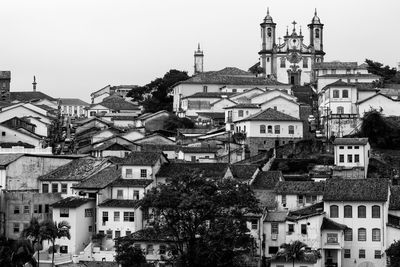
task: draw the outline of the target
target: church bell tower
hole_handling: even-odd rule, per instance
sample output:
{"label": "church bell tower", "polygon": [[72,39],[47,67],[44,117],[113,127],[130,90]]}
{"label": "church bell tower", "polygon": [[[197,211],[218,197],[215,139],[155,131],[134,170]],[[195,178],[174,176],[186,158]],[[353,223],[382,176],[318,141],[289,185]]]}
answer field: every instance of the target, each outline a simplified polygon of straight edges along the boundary
{"label": "church bell tower", "polygon": [[323,50],[323,28],[324,24],[322,24],[318,16],[317,15],[317,10],[315,9],[314,17],[313,17],[312,21],[308,26],[310,33],[310,45],[314,48],[316,57],[314,62],[323,62],[323,55],[324,57],[325,53]]}
{"label": "church bell tower", "polygon": [[204,56],[203,52],[200,48],[200,44],[198,44],[198,48],[194,53],[194,74],[197,74],[203,72],[203,64]]}
{"label": "church bell tower", "polygon": [[273,57],[273,50],[276,45],[275,39],[276,41],[276,23],[274,23],[272,18],[269,13],[269,7],[267,10],[267,14],[263,21],[260,25],[261,27],[261,37],[262,41],[261,50],[259,53],[261,61],[261,66],[263,70],[264,75],[268,77],[274,74]]}

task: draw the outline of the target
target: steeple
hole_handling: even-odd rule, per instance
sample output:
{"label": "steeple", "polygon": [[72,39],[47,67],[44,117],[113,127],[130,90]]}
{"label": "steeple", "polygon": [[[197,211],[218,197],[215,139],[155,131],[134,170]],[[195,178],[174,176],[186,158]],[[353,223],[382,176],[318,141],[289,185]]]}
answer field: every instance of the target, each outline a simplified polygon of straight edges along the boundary
{"label": "steeple", "polygon": [[34,75],[33,80],[33,84],[32,82],[33,86],[33,91],[36,92],[36,88],[37,82],[36,83],[36,78]]}
{"label": "steeple", "polygon": [[194,53],[194,74],[197,74],[203,72],[203,60],[204,56],[203,52],[200,47],[200,43],[198,43],[198,47],[196,51]]}

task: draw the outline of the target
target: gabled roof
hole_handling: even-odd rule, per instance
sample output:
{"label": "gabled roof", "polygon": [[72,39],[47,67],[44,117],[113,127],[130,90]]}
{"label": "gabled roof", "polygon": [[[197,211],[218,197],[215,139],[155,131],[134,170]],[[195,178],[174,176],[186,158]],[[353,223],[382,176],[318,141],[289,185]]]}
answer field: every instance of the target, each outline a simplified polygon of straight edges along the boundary
{"label": "gabled roof", "polygon": [[242,92],[234,93],[236,94],[232,95],[232,97],[236,97],[253,91],[259,91],[264,92],[266,91],[258,87],[255,87],[247,90],[245,90]]}
{"label": "gabled roof", "polygon": [[294,101],[291,99],[289,99],[281,95],[277,95],[279,96],[276,96],[272,98],[265,101],[264,102],[259,104],[260,106],[267,103],[279,98],[281,98],[289,102],[296,104],[297,105],[301,105],[298,102]]}
{"label": "gabled roof", "polygon": [[389,210],[400,210],[400,185],[394,185],[390,187],[391,194],[390,197],[389,206]]}
{"label": "gabled roof", "polygon": [[277,194],[294,195],[300,194],[307,195],[322,195],[324,191],[325,184],[324,182],[304,181],[281,181],[276,184],[275,191]]}
{"label": "gabled roof", "polygon": [[121,169],[117,169],[117,167],[113,165],[112,165],[88,177],[83,181],[72,188],[85,189],[102,189],[106,187],[115,180],[121,177]]}
{"label": "gabled roof", "polygon": [[90,198],[72,197],[68,197],[52,204],[51,206],[54,208],[76,208],[81,206],[89,202],[95,202],[95,200]]}
{"label": "gabled roof", "polygon": [[178,151],[182,151],[184,153],[215,153],[219,150],[218,149],[217,147],[211,147],[199,146],[201,147],[193,146],[180,146],[182,147],[178,148]]}
{"label": "gabled roof", "polygon": [[108,199],[98,205],[98,207],[115,207],[132,208],[137,208],[139,205],[139,201],[137,200],[119,199]]}
{"label": "gabled roof", "polygon": [[115,187],[134,187],[145,188],[154,182],[153,181],[152,179],[117,179],[110,184],[110,186]]}
{"label": "gabled roof", "polygon": [[226,163],[171,163],[167,164],[164,164],[156,175],[156,177],[163,178],[173,178],[180,175],[180,174],[194,172],[198,172],[204,177],[210,177],[223,178],[228,170],[229,165]]}
{"label": "gabled roof", "polygon": [[21,157],[25,155],[23,154],[0,154],[0,167],[4,167],[3,168],[7,166],[11,163],[15,161]]}
{"label": "gabled roof", "polygon": [[234,178],[240,180],[250,180],[255,173],[259,168],[259,165],[255,164],[232,164],[230,167],[233,177]]}
{"label": "gabled roof", "polygon": [[236,122],[247,121],[299,121],[301,120],[291,116],[271,108],[268,108],[268,109],[258,112],[244,119],[238,121]]}
{"label": "gabled roof", "polygon": [[145,113],[141,115],[138,118],[137,116],[137,120],[146,120],[148,119],[159,115],[165,113],[168,115],[170,115],[170,112],[169,112],[165,110],[161,110],[159,111],[158,111],[154,113]]}
{"label": "gabled roof", "polygon": [[280,171],[260,171],[256,176],[250,185],[253,190],[274,190],[275,187],[278,182],[283,180],[282,172]]}
{"label": "gabled roof", "polygon": [[336,138],[333,143],[335,145],[366,145],[368,142],[368,138]]}
{"label": "gabled roof", "polygon": [[224,96],[228,97],[233,95],[236,93],[222,92],[200,92],[184,97],[181,99],[193,98],[223,98]]}
{"label": "gabled roof", "polygon": [[358,63],[356,62],[347,62],[333,61],[331,62],[315,62],[313,68],[316,69],[354,69],[358,67]]}
{"label": "gabled roof", "polygon": [[338,223],[328,218],[324,217],[323,220],[322,224],[320,229],[323,230],[344,230],[348,228],[346,225]]}
{"label": "gabled roof", "polygon": [[136,166],[153,166],[161,157],[165,157],[162,153],[152,152],[132,152],[125,158],[120,160],[119,164],[123,165]]}
{"label": "gabled roof", "polygon": [[265,216],[264,222],[285,222],[287,217],[288,213],[287,211],[271,211],[273,212],[268,212],[266,218]]}
{"label": "gabled roof", "polygon": [[83,106],[89,106],[90,104],[80,99],[76,98],[60,98],[61,105],[66,105]]}
{"label": "gabled roof", "polygon": [[322,202],[318,202],[318,203],[299,209],[292,211],[290,211],[287,217],[287,219],[291,221],[295,221],[303,219],[308,218],[315,216],[318,216],[324,213],[323,207],[324,209],[324,203]]}
{"label": "gabled roof", "polygon": [[112,110],[120,111],[121,110],[140,110],[139,106],[125,100],[120,96],[116,95],[118,94],[113,94],[115,95],[112,95],[103,99],[103,101],[98,105],[101,105]]}
{"label": "gabled roof", "polygon": [[387,179],[375,179],[370,178],[366,179],[328,179],[326,183],[325,190],[323,197],[324,201],[366,201],[383,202],[387,201],[388,197],[389,188],[389,184]]}
{"label": "gabled roof", "polygon": [[393,102],[400,102],[400,100],[391,98],[391,97],[381,93],[376,93],[378,94],[373,95],[362,100],[357,102],[356,104],[359,105],[372,99],[378,96],[381,96],[390,100]]}
{"label": "gabled roof", "polygon": [[57,101],[55,98],[51,97],[48,95],[39,91],[20,91],[18,92],[10,92],[10,100],[13,101],[18,100],[16,101],[25,102],[29,102],[34,100],[38,100],[45,99],[51,101]]}

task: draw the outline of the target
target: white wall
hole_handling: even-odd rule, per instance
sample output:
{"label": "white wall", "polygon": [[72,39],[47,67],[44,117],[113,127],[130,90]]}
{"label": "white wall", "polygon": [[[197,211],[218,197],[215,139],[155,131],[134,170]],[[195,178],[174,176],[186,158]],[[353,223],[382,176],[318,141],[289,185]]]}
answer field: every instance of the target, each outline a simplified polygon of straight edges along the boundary
{"label": "white wall", "polygon": [[365,112],[366,112],[370,111],[371,107],[372,109],[381,110],[382,108],[382,114],[385,116],[400,116],[400,101],[397,101],[393,100],[381,95],[376,95],[376,96],[360,104],[358,104],[358,109],[360,117],[363,117]]}
{"label": "white wall", "polygon": [[42,121],[46,123],[51,124],[51,120],[47,117],[46,116],[35,112],[23,106],[20,106],[0,112],[0,122],[3,122],[14,117],[26,117],[30,116],[35,117],[40,117]]}
{"label": "white wall", "polygon": [[265,102],[262,104],[260,106],[262,110],[265,110],[269,108],[275,109],[281,112],[296,118],[300,118],[300,114],[299,109],[300,105],[291,101],[288,101],[287,98],[283,97],[279,97],[269,101]]}
{"label": "white wall", "polygon": [[278,90],[269,90],[271,91],[266,91],[266,92],[256,96],[255,97],[251,99],[251,103],[256,104],[261,104],[269,100],[278,96],[281,96],[291,100],[296,101],[296,97],[292,95],[287,94],[286,92],[282,92]]}
{"label": "white wall", "polygon": [[[288,138],[303,138],[303,123],[300,121],[292,121],[294,122],[286,121],[244,121],[235,123],[235,131],[237,131],[237,128],[240,127],[240,131],[246,132],[246,137],[264,137],[277,138],[281,137]],[[266,125],[266,133],[260,133],[260,125]],[[280,125],[280,133],[278,134],[275,133],[275,125]],[[289,127],[290,125],[294,126],[294,134],[289,134]],[[268,133],[268,126],[272,126],[273,133]]]}
{"label": "white wall", "polygon": [[30,144],[36,147],[41,147],[41,141],[39,138],[35,138],[30,136],[26,134],[24,134],[16,130],[10,129],[0,125],[0,142],[25,142]]}

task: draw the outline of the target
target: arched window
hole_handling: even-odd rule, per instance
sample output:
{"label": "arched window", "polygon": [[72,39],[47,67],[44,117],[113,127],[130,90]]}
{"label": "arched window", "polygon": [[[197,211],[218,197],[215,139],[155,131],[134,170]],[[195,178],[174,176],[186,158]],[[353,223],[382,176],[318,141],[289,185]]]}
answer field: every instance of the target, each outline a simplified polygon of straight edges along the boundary
{"label": "arched window", "polygon": [[271,125],[268,125],[267,130],[268,128],[268,133],[272,133],[271,134],[273,133],[273,129]]}
{"label": "arched window", "polygon": [[338,206],[336,205],[331,205],[330,208],[330,217],[333,218],[338,218],[339,214]]}
{"label": "arched window", "polygon": [[320,38],[320,31],[321,30],[317,29],[315,31],[315,38]]}
{"label": "arched window", "polygon": [[366,241],[366,229],[364,228],[359,228],[358,231],[358,241]]}
{"label": "arched window", "polygon": [[364,205],[360,205],[359,207],[358,205],[358,218],[366,218],[366,207]]}
{"label": "arched window", "polygon": [[275,125],[274,128],[275,134],[280,134],[280,125]]}
{"label": "arched window", "polygon": [[372,231],[372,241],[380,241],[381,239],[380,229],[376,228],[373,228]]}
{"label": "arched window", "polygon": [[272,36],[272,32],[271,28],[267,28],[267,36],[270,37]]}
{"label": "arched window", "polygon": [[374,205],[373,207],[372,205],[372,218],[380,218],[380,207],[378,205]]}
{"label": "arched window", "polygon": [[344,218],[352,218],[352,207],[351,205],[348,205],[344,206]]}
{"label": "arched window", "polygon": [[353,239],[353,232],[351,228],[347,228],[344,233],[344,241],[352,241]]}
{"label": "arched window", "polygon": [[266,133],[266,129],[265,125],[260,125],[260,132],[261,134],[265,134]]}
{"label": "arched window", "polygon": [[338,106],[337,109],[337,114],[344,114],[344,107],[340,106]]}

